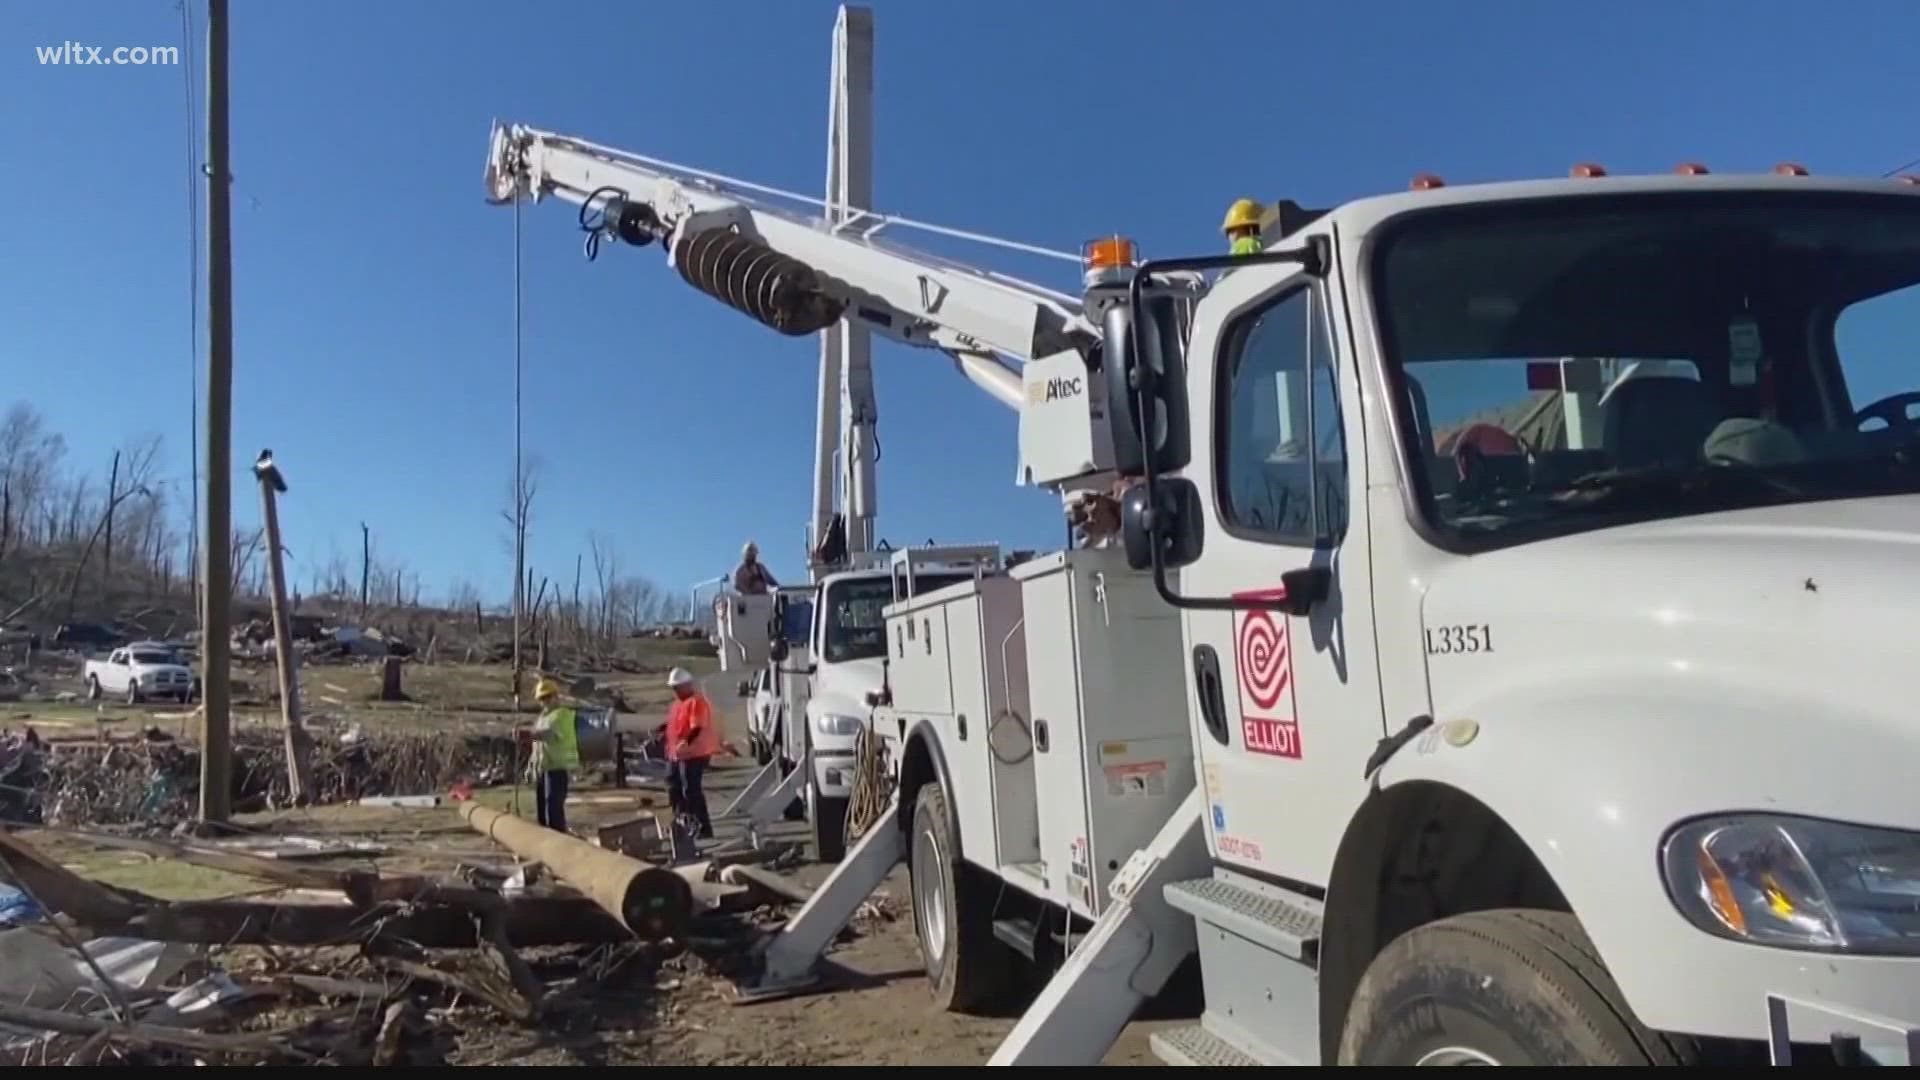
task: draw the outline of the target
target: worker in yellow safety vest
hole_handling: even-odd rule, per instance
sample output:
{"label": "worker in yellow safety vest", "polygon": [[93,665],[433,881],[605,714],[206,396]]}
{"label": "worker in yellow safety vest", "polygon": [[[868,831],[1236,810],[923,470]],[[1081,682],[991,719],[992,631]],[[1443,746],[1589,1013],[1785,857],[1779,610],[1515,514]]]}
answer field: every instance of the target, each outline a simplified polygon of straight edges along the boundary
{"label": "worker in yellow safety vest", "polygon": [[536,813],[539,825],[567,833],[565,807],[572,773],[579,765],[576,713],[573,708],[559,703],[559,687],[553,680],[542,677],[535,688],[535,698],[542,711],[534,726],[535,737],[534,754],[536,785]]}
{"label": "worker in yellow safety vest", "polygon": [[1258,254],[1261,250],[1261,238],[1263,210],[1259,203],[1251,199],[1241,198],[1230,205],[1221,228],[1229,240],[1229,254],[1235,256]]}

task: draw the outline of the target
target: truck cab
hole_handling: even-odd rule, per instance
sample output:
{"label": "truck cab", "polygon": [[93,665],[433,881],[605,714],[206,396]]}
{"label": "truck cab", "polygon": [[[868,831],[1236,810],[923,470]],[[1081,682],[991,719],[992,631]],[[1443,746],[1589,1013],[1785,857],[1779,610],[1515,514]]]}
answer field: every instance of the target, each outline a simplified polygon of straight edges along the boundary
{"label": "truck cab", "polygon": [[[1169,375],[1131,403],[1159,425],[1124,513],[1127,552],[1181,616],[1187,698],[1211,872],[1203,886],[1168,893],[1199,925],[1208,1019],[1171,1057],[1220,1052],[1248,1063],[1666,1063],[1764,1059],[1791,1044],[1823,1056],[1833,1034],[1905,1060],[1920,1017],[1920,802],[1909,773],[1920,739],[1906,700],[1909,553],[1920,540],[1920,380],[1890,329],[1920,320],[1920,189],[1882,182],[1816,181],[1788,170],[1764,177],[1587,178],[1455,188],[1434,184],[1341,207],[1219,280],[1193,308],[1186,347],[1154,357]],[[1132,341],[1172,340],[1174,311],[1145,304]],[[1502,993],[1476,1000],[1472,984],[1497,977]]]}
{"label": "truck cab", "polygon": [[1018,958],[1063,966],[995,1063],[1082,1061],[1087,1028],[1121,1019],[1197,949],[1208,1008],[1201,1023],[1154,1037],[1169,1064],[1676,1064],[1822,1060],[1910,1063],[1920,1043],[1920,802],[1908,775],[1920,732],[1906,712],[1906,559],[1920,538],[1920,383],[1886,327],[1920,322],[1920,188],[1786,176],[1574,179],[1450,188],[1429,184],[1311,216],[1255,257],[1141,263],[1127,288],[1090,297],[1106,328],[1098,371],[1056,393],[1057,371],[1022,414],[1023,452],[1056,453],[1104,404],[1123,490],[1119,530],[971,585],[957,585],[889,607],[887,634],[925,643],[897,654],[879,727],[901,735],[889,747],[921,948],[937,1003],[958,1010],[998,999]]}

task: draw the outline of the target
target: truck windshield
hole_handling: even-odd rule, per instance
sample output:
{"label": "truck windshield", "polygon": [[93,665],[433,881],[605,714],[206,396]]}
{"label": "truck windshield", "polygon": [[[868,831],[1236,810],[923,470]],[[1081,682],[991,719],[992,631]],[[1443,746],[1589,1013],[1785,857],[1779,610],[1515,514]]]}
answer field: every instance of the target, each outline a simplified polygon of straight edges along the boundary
{"label": "truck windshield", "polygon": [[1430,211],[1391,228],[1374,257],[1373,286],[1415,487],[1427,519],[1451,546],[1486,547],[1630,522],[1771,504],[1920,492],[1920,237],[1920,200],[1910,196],[1718,192],[1529,201]]}
{"label": "truck windshield", "polygon": [[132,663],[146,665],[168,665],[176,663],[175,657],[168,652],[141,650],[131,654]]}
{"label": "truck windshield", "polygon": [[[887,649],[883,609],[893,602],[893,584],[888,576],[844,580],[834,584],[827,590],[826,609],[828,620],[824,630],[824,660],[829,663],[883,657]],[[971,574],[938,574],[916,573],[915,592],[925,593],[973,579]]]}

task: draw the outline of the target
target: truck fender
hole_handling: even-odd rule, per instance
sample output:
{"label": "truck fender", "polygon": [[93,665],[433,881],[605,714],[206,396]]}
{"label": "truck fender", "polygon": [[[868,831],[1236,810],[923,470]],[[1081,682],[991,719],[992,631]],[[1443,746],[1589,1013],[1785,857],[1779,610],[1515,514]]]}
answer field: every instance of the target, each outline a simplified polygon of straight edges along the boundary
{"label": "truck fender", "polygon": [[[1705,814],[1762,810],[1910,828],[1919,793],[1903,807],[1888,807],[1875,793],[1919,790],[1900,778],[1912,760],[1915,738],[1900,717],[1864,715],[1837,703],[1778,696],[1730,678],[1704,677],[1697,670],[1692,677],[1641,674],[1634,680],[1563,674],[1551,687],[1538,682],[1436,714],[1434,722],[1376,773],[1377,788],[1349,830],[1380,829],[1367,809],[1409,785],[1437,785],[1468,796],[1505,825],[1536,859],[1580,922],[1641,1021],[1659,1030],[1699,1017],[1698,1001],[1726,992],[1712,969],[1742,966],[1753,948],[1713,937],[1683,917],[1670,898],[1661,866],[1661,846],[1672,827]],[[1360,881],[1342,882],[1339,864],[1367,840],[1357,835],[1344,838],[1329,891],[1330,906],[1364,902]],[[1343,902],[1332,894],[1345,883],[1355,895]],[[1858,784],[1832,784],[1835,776],[1854,776]],[[1793,754],[1793,768],[1780,765],[1784,753]],[[1808,729],[1813,716],[1824,731]]]}
{"label": "truck fender", "polygon": [[958,793],[954,788],[937,727],[931,720],[921,719],[913,722],[902,745],[899,788],[900,826],[903,832],[910,834],[915,803],[919,788],[929,781],[938,782],[948,794],[945,802],[950,832],[958,851],[966,851],[958,814]]}

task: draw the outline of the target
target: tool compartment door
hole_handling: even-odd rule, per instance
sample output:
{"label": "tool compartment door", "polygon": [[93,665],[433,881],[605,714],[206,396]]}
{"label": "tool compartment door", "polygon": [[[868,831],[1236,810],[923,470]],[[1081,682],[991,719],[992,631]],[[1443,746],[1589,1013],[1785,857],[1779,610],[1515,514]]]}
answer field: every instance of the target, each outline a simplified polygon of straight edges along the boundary
{"label": "tool compartment door", "polygon": [[1267,610],[1185,610],[1184,614],[1188,694],[1206,802],[1209,843],[1220,860],[1296,881],[1325,884],[1345,824],[1365,796],[1364,766],[1383,733],[1364,498],[1350,514],[1349,497],[1366,491],[1357,379],[1332,312],[1338,310],[1334,279],[1318,280],[1293,267],[1267,265],[1235,270],[1209,299],[1226,317],[1197,324],[1190,350],[1192,461],[1185,474],[1197,485],[1207,516],[1202,556],[1179,573],[1179,592],[1190,597],[1259,599],[1283,594],[1282,573],[1316,566],[1331,572],[1329,594],[1306,618]]}
{"label": "tool compartment door", "polygon": [[[1086,756],[1080,722],[1082,707],[1073,577],[1058,554],[1018,568],[1015,575],[1023,578],[1025,629],[1029,673],[1046,672],[1046,678],[1030,678],[1029,687],[1040,852],[1049,898],[1065,904],[1084,917],[1093,917],[1093,901],[1088,822]],[[1047,572],[1034,574],[1044,562]]]}

